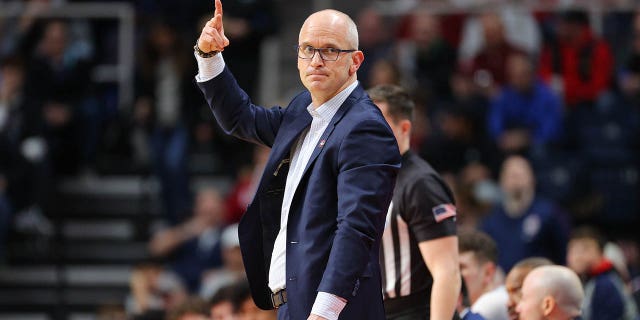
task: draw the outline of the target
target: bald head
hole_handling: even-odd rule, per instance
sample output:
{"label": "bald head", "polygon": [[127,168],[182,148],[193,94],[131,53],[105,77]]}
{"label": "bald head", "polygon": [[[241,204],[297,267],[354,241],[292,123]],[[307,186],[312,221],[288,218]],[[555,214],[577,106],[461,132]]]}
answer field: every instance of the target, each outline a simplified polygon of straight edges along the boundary
{"label": "bald head", "polygon": [[553,264],[549,259],[542,257],[531,257],[522,260],[515,264],[512,268],[512,270],[515,269],[520,269],[531,270],[538,267],[550,265],[554,265]]}
{"label": "bald head", "polygon": [[581,308],[584,297],[584,293],[582,285],[577,275],[571,270],[563,266],[542,266],[534,269],[526,276],[523,286],[523,300],[528,299],[540,302],[543,307],[543,313],[547,316],[555,314],[565,316],[574,317],[581,314]]}
{"label": "bald head", "polygon": [[519,319],[519,316],[516,310],[517,305],[521,300],[521,290],[523,282],[527,275],[535,268],[546,265],[552,265],[553,263],[548,259],[540,257],[533,257],[522,260],[512,267],[505,280],[505,288],[508,294],[508,298],[507,307],[510,319],[515,320]]}
{"label": "bald head", "polygon": [[333,9],[325,9],[311,14],[305,21],[300,32],[302,34],[304,30],[326,29],[343,35],[345,40],[350,47],[347,49],[358,49],[359,42],[358,41],[358,33],[356,24],[347,14]]}

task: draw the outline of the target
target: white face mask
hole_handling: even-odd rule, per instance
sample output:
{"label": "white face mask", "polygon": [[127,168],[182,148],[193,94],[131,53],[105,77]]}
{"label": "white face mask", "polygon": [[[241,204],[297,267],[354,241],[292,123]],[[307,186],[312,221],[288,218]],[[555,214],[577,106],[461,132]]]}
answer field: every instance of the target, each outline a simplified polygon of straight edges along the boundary
{"label": "white face mask", "polygon": [[493,181],[489,179],[485,179],[474,184],[472,192],[475,199],[482,203],[489,203],[493,204],[501,202],[502,196],[501,191],[498,185]]}

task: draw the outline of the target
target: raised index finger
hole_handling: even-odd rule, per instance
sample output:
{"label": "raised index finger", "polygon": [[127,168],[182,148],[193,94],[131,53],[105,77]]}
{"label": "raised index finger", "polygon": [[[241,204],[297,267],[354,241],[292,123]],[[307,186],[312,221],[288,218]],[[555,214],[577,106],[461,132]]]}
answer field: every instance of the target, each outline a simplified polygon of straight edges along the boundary
{"label": "raised index finger", "polygon": [[221,0],[215,0],[215,8],[214,17],[219,14],[222,16],[223,12],[223,10]]}

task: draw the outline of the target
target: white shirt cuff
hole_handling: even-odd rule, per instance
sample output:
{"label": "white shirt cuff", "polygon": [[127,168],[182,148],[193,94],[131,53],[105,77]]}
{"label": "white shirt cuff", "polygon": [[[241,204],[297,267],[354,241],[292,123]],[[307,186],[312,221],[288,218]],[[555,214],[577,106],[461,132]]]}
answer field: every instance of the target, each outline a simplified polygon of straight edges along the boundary
{"label": "white shirt cuff", "polygon": [[221,52],[209,58],[201,58],[198,54],[194,52],[194,55],[197,61],[199,73],[197,74],[195,78],[197,82],[205,82],[210,80],[221,74],[225,67],[225,63]]}
{"label": "white shirt cuff", "polygon": [[346,300],[342,298],[332,294],[324,292],[318,292],[317,296],[312,309],[311,313],[315,315],[320,316],[329,320],[337,320],[341,312],[345,306],[347,302]]}

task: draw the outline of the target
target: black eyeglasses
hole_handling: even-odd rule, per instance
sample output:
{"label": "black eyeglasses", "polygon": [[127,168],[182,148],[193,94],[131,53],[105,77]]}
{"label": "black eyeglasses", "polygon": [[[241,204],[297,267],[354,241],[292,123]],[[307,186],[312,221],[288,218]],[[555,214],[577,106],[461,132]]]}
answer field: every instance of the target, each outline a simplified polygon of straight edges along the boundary
{"label": "black eyeglasses", "polygon": [[312,46],[308,45],[296,45],[295,47],[299,58],[307,60],[311,60],[315,55],[317,51],[320,55],[321,59],[324,61],[336,61],[339,57],[340,53],[347,52],[353,52],[358,51],[354,49],[346,50],[334,48],[316,48]]}

